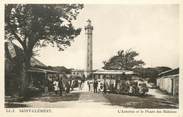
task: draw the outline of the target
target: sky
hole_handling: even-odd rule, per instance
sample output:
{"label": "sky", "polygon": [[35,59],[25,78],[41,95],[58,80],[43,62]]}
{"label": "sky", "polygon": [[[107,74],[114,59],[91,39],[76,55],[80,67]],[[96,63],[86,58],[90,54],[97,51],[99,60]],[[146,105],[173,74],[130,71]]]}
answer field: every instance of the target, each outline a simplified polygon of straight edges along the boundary
{"label": "sky", "polygon": [[47,47],[41,48],[36,57],[38,59],[46,65],[57,66],[64,66],[68,68],[82,69],[86,69],[86,37],[84,29],[87,19],[91,19],[94,28],[93,33],[93,69],[101,69],[103,66],[103,61],[107,60],[111,57],[116,54],[118,50],[126,50],[131,48],[139,53],[138,59],[142,59],[146,63],[145,67],[167,66],[173,68],[178,67],[179,63],[179,26],[178,22],[179,16],[179,9],[178,5],[173,5],[147,4],[130,5],[126,4],[116,5],[118,4],[105,4],[87,4],[89,5],[84,5],[84,7],[78,16],[76,21],[73,22],[74,26],[82,28],[81,34],[75,38],[70,47],[66,48],[64,51],[60,51],[56,48],[51,47]]}

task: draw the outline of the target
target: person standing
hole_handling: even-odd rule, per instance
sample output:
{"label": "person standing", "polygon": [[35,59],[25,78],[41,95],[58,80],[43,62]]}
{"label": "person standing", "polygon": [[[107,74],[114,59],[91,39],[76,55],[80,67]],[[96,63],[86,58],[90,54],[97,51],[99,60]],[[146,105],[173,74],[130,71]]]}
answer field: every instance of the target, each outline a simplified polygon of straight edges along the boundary
{"label": "person standing", "polygon": [[66,86],[66,93],[70,93],[70,84],[68,80],[67,79]]}
{"label": "person standing", "polygon": [[106,87],[107,83],[106,85],[106,79],[104,79],[104,90],[103,91],[105,95],[107,91],[107,85]]}
{"label": "person standing", "polygon": [[45,81],[45,82],[44,92],[47,96],[48,94],[49,80],[47,78]]}
{"label": "person standing", "polygon": [[87,83],[89,90],[90,93],[90,83],[88,79]]}
{"label": "person standing", "polygon": [[78,80],[79,89],[81,90],[81,80]]}
{"label": "person standing", "polygon": [[55,93],[57,96],[57,94],[59,90],[59,85],[58,87],[59,83],[58,80],[55,80],[53,83]]}
{"label": "person standing", "polygon": [[63,86],[62,77],[59,81],[59,84],[58,84],[60,91],[60,96],[62,96]]}
{"label": "person standing", "polygon": [[97,93],[98,81],[96,80],[94,80],[94,93]]}

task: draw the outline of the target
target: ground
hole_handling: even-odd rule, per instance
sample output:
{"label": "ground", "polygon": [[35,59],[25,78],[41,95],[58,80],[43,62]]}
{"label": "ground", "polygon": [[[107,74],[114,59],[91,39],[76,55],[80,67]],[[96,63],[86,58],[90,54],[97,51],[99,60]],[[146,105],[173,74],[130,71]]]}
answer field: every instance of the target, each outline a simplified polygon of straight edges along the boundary
{"label": "ground", "polygon": [[131,108],[158,108],[156,109],[178,108],[178,104],[177,100],[173,97],[168,95],[163,94],[163,93],[156,89],[150,89],[147,96],[141,97],[137,96],[133,96],[114,94],[109,94],[97,93],[89,92],[87,86],[86,82],[82,90],[76,88],[71,93],[61,96],[53,94],[53,93],[49,95],[33,98],[29,101],[17,102],[6,103],[4,107],[31,107],[40,108],[44,107],[49,108],[110,108]]}

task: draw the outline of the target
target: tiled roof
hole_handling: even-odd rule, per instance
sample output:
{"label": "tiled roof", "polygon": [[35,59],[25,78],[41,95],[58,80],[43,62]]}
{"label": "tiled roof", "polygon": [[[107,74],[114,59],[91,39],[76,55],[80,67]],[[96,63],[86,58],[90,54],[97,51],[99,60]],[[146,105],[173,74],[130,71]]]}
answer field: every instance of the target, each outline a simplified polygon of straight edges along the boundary
{"label": "tiled roof", "polygon": [[159,74],[160,78],[161,76],[174,75],[179,74],[179,68],[177,68],[175,69],[166,71]]}

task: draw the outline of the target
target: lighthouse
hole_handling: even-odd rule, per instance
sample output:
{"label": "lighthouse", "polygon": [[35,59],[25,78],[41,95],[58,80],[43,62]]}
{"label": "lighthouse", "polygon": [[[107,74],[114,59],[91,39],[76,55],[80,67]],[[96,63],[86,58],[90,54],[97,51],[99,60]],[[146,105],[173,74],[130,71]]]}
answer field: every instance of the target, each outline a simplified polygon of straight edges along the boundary
{"label": "lighthouse", "polygon": [[85,27],[85,31],[87,42],[87,54],[86,69],[86,73],[87,77],[91,76],[92,75],[93,63],[92,56],[93,58],[93,52],[92,48],[93,50],[92,45],[93,47],[92,39],[93,25],[92,27],[91,21],[89,18],[87,21],[87,25]]}

